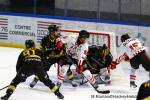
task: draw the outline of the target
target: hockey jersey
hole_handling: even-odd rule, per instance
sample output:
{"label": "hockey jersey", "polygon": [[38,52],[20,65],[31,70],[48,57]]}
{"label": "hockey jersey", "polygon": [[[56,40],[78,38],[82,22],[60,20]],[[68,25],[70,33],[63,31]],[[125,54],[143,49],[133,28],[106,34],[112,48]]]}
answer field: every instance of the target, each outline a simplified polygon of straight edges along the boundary
{"label": "hockey jersey", "polygon": [[124,42],[122,44],[120,48],[121,48],[121,52],[122,52],[126,53],[129,58],[131,59],[132,58],[141,52],[145,50],[145,48],[137,38],[132,38],[128,39]]}
{"label": "hockey jersey", "polygon": [[64,55],[63,49],[62,46],[63,46],[62,41],[60,37],[58,37],[52,40],[49,39],[49,35],[48,35],[44,37],[41,42],[41,48],[40,49],[44,52],[47,57],[51,57],[54,58],[59,57]]}
{"label": "hockey jersey", "polygon": [[150,100],[150,79],[149,81],[142,83],[140,87],[137,95],[137,99],[135,100]]}
{"label": "hockey jersey", "polygon": [[88,45],[89,44],[85,43],[78,45],[77,42],[77,37],[68,37],[67,41],[66,42],[66,53],[73,58],[78,60],[78,65],[82,65],[82,63],[87,54],[88,50]]}

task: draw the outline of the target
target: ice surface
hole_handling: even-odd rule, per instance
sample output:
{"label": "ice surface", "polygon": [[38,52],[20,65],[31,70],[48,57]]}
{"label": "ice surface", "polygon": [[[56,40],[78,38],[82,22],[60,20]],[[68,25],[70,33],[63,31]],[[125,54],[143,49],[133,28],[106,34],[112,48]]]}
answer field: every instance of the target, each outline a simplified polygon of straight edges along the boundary
{"label": "ice surface", "polygon": [[[119,64],[116,70],[112,71],[112,81],[110,85],[109,86],[105,86],[101,85],[101,88],[105,89],[110,89],[111,93],[106,95],[99,94],[96,92],[94,90],[90,85],[86,84],[82,86],[76,87],[78,88],[73,88],[70,84],[66,83],[63,84],[60,90],[65,97],[65,99],[63,100],[135,100],[134,96],[137,94],[138,88],[135,90],[131,90],[129,87],[129,78],[130,66],[128,62],[124,62],[120,64]],[[40,81],[32,90],[29,86],[29,83],[32,81],[33,77],[33,75],[26,80],[26,82],[20,84],[17,88],[13,95],[10,98],[10,100],[54,100],[58,100],[56,96],[50,91],[48,87],[44,86]],[[0,88],[4,87],[4,86],[8,85],[15,76],[16,72],[15,71],[15,67],[17,60],[17,58],[22,49],[10,48],[4,47],[0,47]],[[141,83],[148,80],[148,73],[144,71],[144,70],[142,67],[138,70],[137,75],[137,81],[138,87],[139,87]],[[57,77],[56,79],[57,68],[53,66],[48,73],[53,82],[56,83]],[[4,90],[0,91],[0,97],[4,95],[6,90],[5,88]]]}

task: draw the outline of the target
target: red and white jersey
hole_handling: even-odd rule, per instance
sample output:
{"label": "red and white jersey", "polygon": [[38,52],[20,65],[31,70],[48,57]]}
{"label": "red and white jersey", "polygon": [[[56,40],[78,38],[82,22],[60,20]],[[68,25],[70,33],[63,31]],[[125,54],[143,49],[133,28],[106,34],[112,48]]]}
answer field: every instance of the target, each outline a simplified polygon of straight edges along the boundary
{"label": "red and white jersey", "polygon": [[131,38],[129,39],[128,39],[124,42],[123,42],[121,46],[122,50],[124,51],[121,51],[121,52],[125,51],[123,52],[126,53],[130,59],[132,58],[144,50],[145,50],[145,48],[137,38]]}
{"label": "red and white jersey", "polygon": [[82,63],[84,59],[82,58],[86,58],[86,57],[88,50],[88,45],[89,44],[85,43],[78,45],[77,42],[77,37],[72,37],[69,39],[68,40],[66,43],[67,44],[66,49],[66,53],[72,57],[73,58],[78,60],[78,65],[82,65]]}

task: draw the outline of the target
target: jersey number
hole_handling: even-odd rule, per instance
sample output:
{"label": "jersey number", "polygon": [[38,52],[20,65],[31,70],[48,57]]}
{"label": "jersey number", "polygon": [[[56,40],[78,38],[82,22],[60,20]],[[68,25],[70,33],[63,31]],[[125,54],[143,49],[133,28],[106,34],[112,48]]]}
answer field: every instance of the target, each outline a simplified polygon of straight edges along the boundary
{"label": "jersey number", "polygon": [[25,56],[35,55],[35,50],[25,50],[23,53],[24,57]]}
{"label": "jersey number", "polygon": [[137,46],[138,48],[138,42],[137,42],[133,43],[133,44],[129,46],[132,52]]}

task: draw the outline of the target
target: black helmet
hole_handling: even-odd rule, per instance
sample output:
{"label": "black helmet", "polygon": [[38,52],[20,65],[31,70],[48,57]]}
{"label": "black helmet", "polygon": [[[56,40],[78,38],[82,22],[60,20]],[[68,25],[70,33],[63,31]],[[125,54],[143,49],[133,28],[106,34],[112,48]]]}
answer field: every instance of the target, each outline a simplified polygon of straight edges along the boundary
{"label": "black helmet", "polygon": [[85,37],[83,38],[89,38],[90,35],[89,32],[88,32],[85,30],[81,30],[79,33],[79,38]]}
{"label": "black helmet", "polygon": [[26,40],[25,43],[26,48],[30,48],[35,46],[33,45],[35,45],[33,40]]}
{"label": "black helmet", "polygon": [[49,25],[48,29],[49,33],[51,33],[57,31],[59,28],[59,26],[55,25]]}
{"label": "black helmet", "polygon": [[127,34],[122,35],[121,38],[121,42],[123,42],[131,37],[126,33]]}

